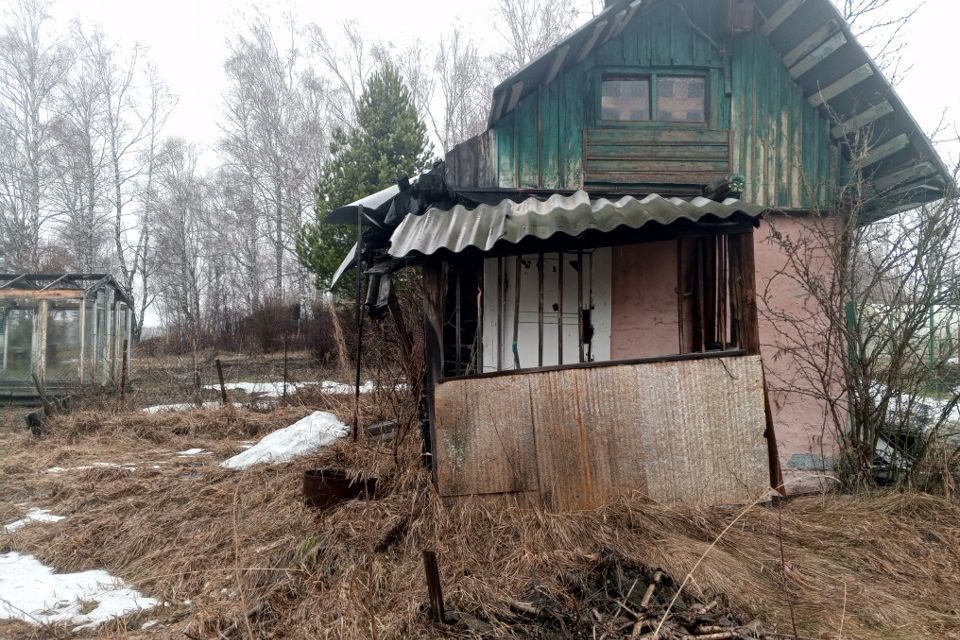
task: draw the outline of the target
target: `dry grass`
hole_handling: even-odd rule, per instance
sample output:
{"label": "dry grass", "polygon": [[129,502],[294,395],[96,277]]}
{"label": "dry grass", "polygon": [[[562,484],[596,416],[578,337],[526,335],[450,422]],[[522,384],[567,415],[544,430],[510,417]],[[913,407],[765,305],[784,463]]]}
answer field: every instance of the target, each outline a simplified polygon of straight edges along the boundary
{"label": "dry grass", "polygon": [[[0,468],[0,500],[25,501],[68,517],[56,525],[33,525],[0,538],[0,546],[34,554],[63,572],[103,567],[169,605],[101,628],[100,637],[241,638],[337,638],[468,637],[479,633],[478,626],[431,624],[420,553],[427,547],[437,552],[448,607],[478,619],[486,636],[591,637],[603,622],[582,614],[589,586],[612,567],[663,568],[679,583],[739,510],[732,508],[672,509],[628,498],[593,512],[562,514],[491,506],[480,501],[447,508],[436,495],[418,461],[416,437],[408,437],[398,449],[377,442],[343,443],[288,464],[255,467],[243,472],[221,469],[216,462],[240,450],[239,442],[288,424],[310,410],[299,406],[270,414],[201,412],[173,415],[83,413],[60,419],[52,435],[40,441],[20,432],[5,437],[7,456]],[[844,638],[957,638],[960,627],[960,505],[924,495],[888,493],[855,497],[827,496],[752,508],[710,551],[690,580],[690,592],[707,599],[723,594],[744,619],[761,618],[766,630],[790,634],[790,597],[802,636],[836,638],[842,625]],[[305,509],[299,500],[304,469],[333,466],[381,478],[377,500],[349,502],[323,514]],[[73,466],[96,460],[138,463],[136,471],[108,468],[53,475],[41,472],[52,465]],[[58,637],[66,631],[11,625],[0,628],[5,638]],[[516,612],[513,600],[533,603],[567,622],[563,623]],[[175,458],[169,452],[196,446],[216,452],[204,458]],[[324,400],[344,418],[351,417],[348,400]],[[369,419],[383,411],[377,398],[368,398],[364,411]],[[160,618],[159,626],[137,632],[142,621]],[[781,530],[787,565],[780,563]]]}

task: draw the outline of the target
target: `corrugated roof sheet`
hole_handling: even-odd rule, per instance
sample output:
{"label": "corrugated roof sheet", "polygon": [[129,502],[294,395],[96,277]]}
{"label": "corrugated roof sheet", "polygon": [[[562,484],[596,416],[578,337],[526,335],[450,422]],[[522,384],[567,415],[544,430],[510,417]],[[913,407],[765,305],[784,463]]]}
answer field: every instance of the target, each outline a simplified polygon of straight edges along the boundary
{"label": "corrugated roof sheet", "polygon": [[614,201],[603,198],[592,200],[586,192],[578,191],[568,196],[556,194],[545,200],[530,197],[520,202],[504,200],[495,205],[482,204],[472,209],[457,205],[448,210],[432,208],[422,215],[408,215],[392,234],[389,255],[400,258],[414,254],[431,255],[442,249],[457,253],[469,248],[490,252],[499,241],[515,244],[529,237],[545,240],[559,234],[576,237],[588,231],[611,232],[618,228],[638,229],[650,223],[668,225],[679,220],[699,221],[709,215],[718,220],[726,220],[739,213],[756,219],[763,211],[762,207],[732,199],[719,202],[700,197],[688,201],[677,198],[666,199],[654,193],[640,200],[629,195]]}

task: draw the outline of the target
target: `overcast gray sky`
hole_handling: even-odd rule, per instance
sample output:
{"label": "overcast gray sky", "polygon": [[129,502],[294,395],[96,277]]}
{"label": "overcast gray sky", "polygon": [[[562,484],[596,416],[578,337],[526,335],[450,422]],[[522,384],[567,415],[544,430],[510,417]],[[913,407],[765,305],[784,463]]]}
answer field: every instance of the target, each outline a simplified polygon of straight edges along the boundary
{"label": "overcast gray sky", "polygon": [[[416,39],[430,45],[456,20],[475,35],[476,41],[490,43],[493,49],[502,44],[491,26],[493,0],[423,0],[401,3],[384,0],[354,0],[350,2],[326,0],[267,0],[255,3],[220,0],[59,0],[54,9],[55,16],[63,22],[77,15],[87,22],[100,22],[111,38],[128,45],[137,42],[147,47],[161,74],[180,101],[170,122],[168,133],[181,136],[208,148],[216,138],[221,96],[224,86],[222,67],[226,54],[225,40],[235,25],[243,23],[243,15],[257,9],[266,15],[279,17],[288,12],[331,29],[347,18],[356,20],[373,39],[389,41],[400,47]],[[926,0],[905,34],[905,62],[912,67],[897,90],[922,127],[928,131],[937,125],[945,111],[952,130],[960,120],[960,74],[956,50],[960,34],[960,3],[956,0]],[[941,152],[951,161],[960,157],[960,146],[950,144],[941,146]],[[904,6],[915,6],[915,0],[896,0]]]}

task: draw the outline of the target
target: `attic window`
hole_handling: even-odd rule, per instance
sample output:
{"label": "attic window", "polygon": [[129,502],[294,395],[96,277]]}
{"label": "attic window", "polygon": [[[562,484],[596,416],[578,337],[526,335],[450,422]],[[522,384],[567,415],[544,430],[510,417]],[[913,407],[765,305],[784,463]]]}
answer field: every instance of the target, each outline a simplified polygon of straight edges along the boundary
{"label": "attic window", "polygon": [[[669,75],[651,74],[643,76],[607,76],[602,79],[601,119],[606,122],[640,122],[653,120],[663,122],[704,123],[706,119],[706,84],[704,75]],[[657,106],[651,111],[651,104]]]}

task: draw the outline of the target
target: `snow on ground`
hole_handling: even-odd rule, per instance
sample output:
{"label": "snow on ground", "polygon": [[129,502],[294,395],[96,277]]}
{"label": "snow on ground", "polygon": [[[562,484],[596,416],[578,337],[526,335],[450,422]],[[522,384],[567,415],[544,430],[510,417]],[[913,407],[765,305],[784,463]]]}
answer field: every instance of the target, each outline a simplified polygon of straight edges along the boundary
{"label": "snow on ground", "polygon": [[36,508],[31,508],[23,518],[8,524],[4,528],[4,532],[11,533],[16,531],[22,528],[31,522],[56,522],[64,519],[66,517],[52,514],[47,510]]}
{"label": "snow on ground", "polygon": [[349,428],[341,422],[332,413],[317,411],[290,426],[269,434],[252,447],[223,462],[220,466],[236,469],[243,469],[255,464],[285,462],[296,456],[312,452],[331,443],[349,432]]}
{"label": "snow on ground", "polygon": [[136,465],[131,463],[96,462],[92,464],[66,468],[57,466],[51,467],[44,471],[44,473],[53,474],[58,474],[68,472],[81,471],[104,468],[118,468],[130,471],[136,470]]}
{"label": "snow on ground", "polygon": [[[241,382],[225,383],[225,388],[229,390],[238,390],[243,391],[251,395],[256,395],[269,398],[282,397],[284,384],[282,382]],[[286,388],[289,395],[301,388],[318,384],[311,382],[287,382]],[[219,390],[220,388],[218,384],[205,385],[205,389]]]}
{"label": "snow on ground", "polygon": [[[250,394],[270,398],[280,397],[283,393],[283,381],[279,382],[242,382],[226,383],[225,387],[229,390],[240,390]],[[302,388],[319,385],[323,393],[330,394],[349,394],[355,392],[355,385],[333,381],[323,381],[319,382],[287,382],[287,393],[290,394]],[[372,381],[368,381],[360,385],[360,393],[372,393],[376,388],[376,384]],[[206,385],[205,389],[219,390],[219,385]],[[406,385],[398,385],[397,390],[402,388]]]}
{"label": "snow on ground", "polygon": [[[64,622],[79,624],[77,628],[92,627],[116,617],[157,606],[159,601],[144,596],[127,586],[119,579],[101,570],[95,570],[73,573],[58,574],[32,556],[12,552],[0,555],[0,619],[17,619],[38,624],[47,624]],[[91,607],[86,613],[81,612]]]}
{"label": "snow on ground", "polygon": [[[170,412],[183,412],[200,409],[204,410],[208,409],[221,408],[223,402],[219,401],[208,401],[200,404],[194,403],[189,403],[171,404],[150,406],[142,409],[143,412],[151,414]],[[234,407],[240,408],[243,406],[239,403],[233,403]]]}
{"label": "snow on ground", "polygon": [[186,450],[177,452],[176,455],[183,457],[195,456],[203,454],[211,454],[205,450],[201,448],[191,448]]}

